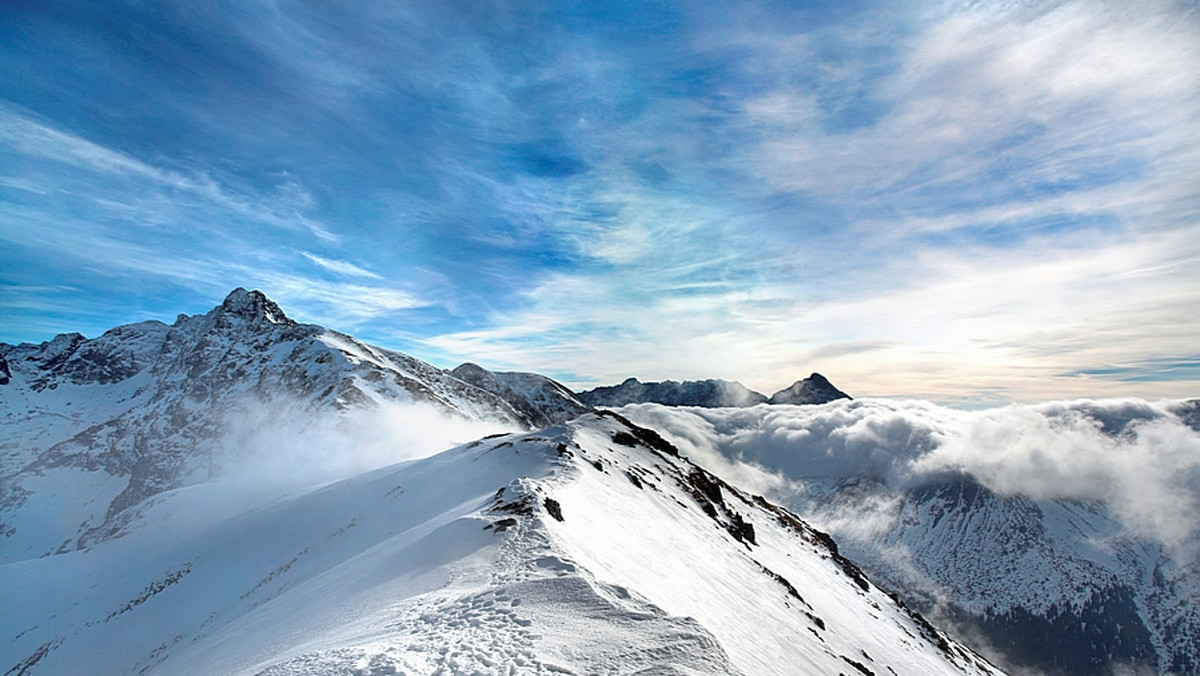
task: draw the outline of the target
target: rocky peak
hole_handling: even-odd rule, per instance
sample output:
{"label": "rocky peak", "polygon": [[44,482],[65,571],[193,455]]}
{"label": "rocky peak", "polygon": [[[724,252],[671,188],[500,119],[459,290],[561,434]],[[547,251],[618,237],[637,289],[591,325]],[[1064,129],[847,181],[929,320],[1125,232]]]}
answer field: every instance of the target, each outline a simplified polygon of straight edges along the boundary
{"label": "rocky peak", "polygon": [[236,316],[253,324],[260,323],[264,321],[273,324],[281,324],[290,325],[295,323],[286,316],[280,307],[261,292],[257,290],[248,291],[242,287],[238,287],[228,295],[216,312],[220,314]]}
{"label": "rocky peak", "polygon": [[771,404],[821,404],[840,399],[852,399],[849,395],[839,390],[822,375],[814,372],[808,378],[795,382],[789,387],[775,393],[769,400]]}
{"label": "rocky peak", "polygon": [[477,384],[483,382],[497,382],[495,375],[490,371],[476,364],[469,362],[462,364],[450,371],[451,375],[464,381],[473,384]]}

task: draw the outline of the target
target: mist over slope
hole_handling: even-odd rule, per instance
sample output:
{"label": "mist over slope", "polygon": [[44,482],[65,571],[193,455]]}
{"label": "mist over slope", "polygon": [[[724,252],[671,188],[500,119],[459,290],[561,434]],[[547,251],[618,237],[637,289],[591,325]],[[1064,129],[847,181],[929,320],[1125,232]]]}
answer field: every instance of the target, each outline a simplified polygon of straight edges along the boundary
{"label": "mist over slope", "polygon": [[1151,402],[1123,399],[1074,401],[966,412],[917,401],[855,400],[817,406],[738,409],[682,409],[643,404],[620,409],[632,419],[658,429],[704,466],[782,501],[836,537],[853,557],[928,610],[940,609],[1020,664],[1070,673],[1104,673],[1120,662],[1147,664],[1162,672],[1195,673],[1200,665],[1200,569],[1200,529],[1194,517],[1200,504],[1200,445],[1195,400]]}
{"label": "mist over slope", "polygon": [[[0,562],[69,551],[124,532],[142,502],[166,490],[246,471],[262,486],[327,481],[408,458],[421,457],[489,433],[538,427],[570,418],[587,407],[566,395],[539,398],[537,388],[491,392],[411,356],[371,346],[336,331],[295,322],[261,292],[236,289],[219,305],[204,315],[180,315],[172,325],[152,321],[115,328],[94,339],[67,333],[41,344],[0,345],[0,421],[5,433],[0,448]],[[560,384],[532,374],[506,374],[509,379],[527,378],[548,392],[568,392]]]}

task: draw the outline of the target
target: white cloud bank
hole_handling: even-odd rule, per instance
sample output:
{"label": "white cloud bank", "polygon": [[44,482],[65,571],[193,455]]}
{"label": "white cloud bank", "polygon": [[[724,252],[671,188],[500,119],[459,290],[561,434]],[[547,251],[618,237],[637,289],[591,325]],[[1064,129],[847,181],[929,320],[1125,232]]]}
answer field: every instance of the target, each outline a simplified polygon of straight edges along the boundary
{"label": "white cloud bank", "polygon": [[969,475],[1000,495],[1023,495],[1038,500],[1092,500],[1104,503],[1129,531],[1177,545],[1200,537],[1195,515],[1200,507],[1200,433],[1197,429],[1200,406],[1194,402],[1109,399],[1021,405],[971,412],[951,409],[920,401],[859,400],[804,407],[761,406],[745,409],[678,409],[646,404],[625,407],[622,412],[635,421],[657,428],[678,444],[684,453],[719,472],[742,460],[751,466],[730,478],[757,492],[777,492],[789,482],[867,476],[898,490],[957,474]]}
{"label": "white cloud bank", "polygon": [[333,481],[395,464],[423,458],[490,434],[513,431],[513,427],[496,422],[473,420],[453,416],[434,406],[416,403],[385,403],[342,411],[323,411],[315,414],[301,405],[282,402],[245,401],[235,419],[227,421],[225,432],[218,442],[212,470],[214,477],[235,484],[244,484],[259,493],[293,489]]}

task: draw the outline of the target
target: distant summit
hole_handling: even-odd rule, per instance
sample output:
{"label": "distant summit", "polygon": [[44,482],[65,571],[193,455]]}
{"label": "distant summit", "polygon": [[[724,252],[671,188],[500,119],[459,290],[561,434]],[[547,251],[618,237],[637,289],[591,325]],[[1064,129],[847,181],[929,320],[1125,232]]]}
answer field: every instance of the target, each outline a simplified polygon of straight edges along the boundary
{"label": "distant summit", "polygon": [[850,397],[835,387],[823,376],[814,372],[810,377],[800,381],[770,397],[746,387],[739,382],[722,380],[642,382],[635,378],[630,378],[618,385],[601,387],[578,393],[579,400],[592,406],[616,407],[636,403],[656,403],[669,406],[691,406],[707,408],[738,408],[766,404],[819,404]]}
{"label": "distant summit", "polygon": [[819,373],[812,373],[808,378],[795,382],[789,387],[777,392],[770,397],[769,404],[790,404],[794,405],[809,404],[821,404],[840,399],[851,399],[851,397],[837,388]]}

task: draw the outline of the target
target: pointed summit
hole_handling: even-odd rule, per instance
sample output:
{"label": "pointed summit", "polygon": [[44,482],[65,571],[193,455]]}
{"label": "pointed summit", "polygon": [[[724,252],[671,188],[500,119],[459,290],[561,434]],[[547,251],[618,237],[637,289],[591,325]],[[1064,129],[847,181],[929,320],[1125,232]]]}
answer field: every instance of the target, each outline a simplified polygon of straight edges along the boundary
{"label": "pointed summit", "polygon": [[221,314],[231,314],[251,322],[262,319],[272,324],[290,324],[295,323],[286,316],[280,307],[258,290],[249,291],[239,286],[229,294],[217,310]]}
{"label": "pointed summit", "polygon": [[839,390],[822,375],[814,372],[808,378],[795,382],[789,387],[775,393],[768,401],[772,404],[821,404],[840,399],[852,399],[849,395]]}

